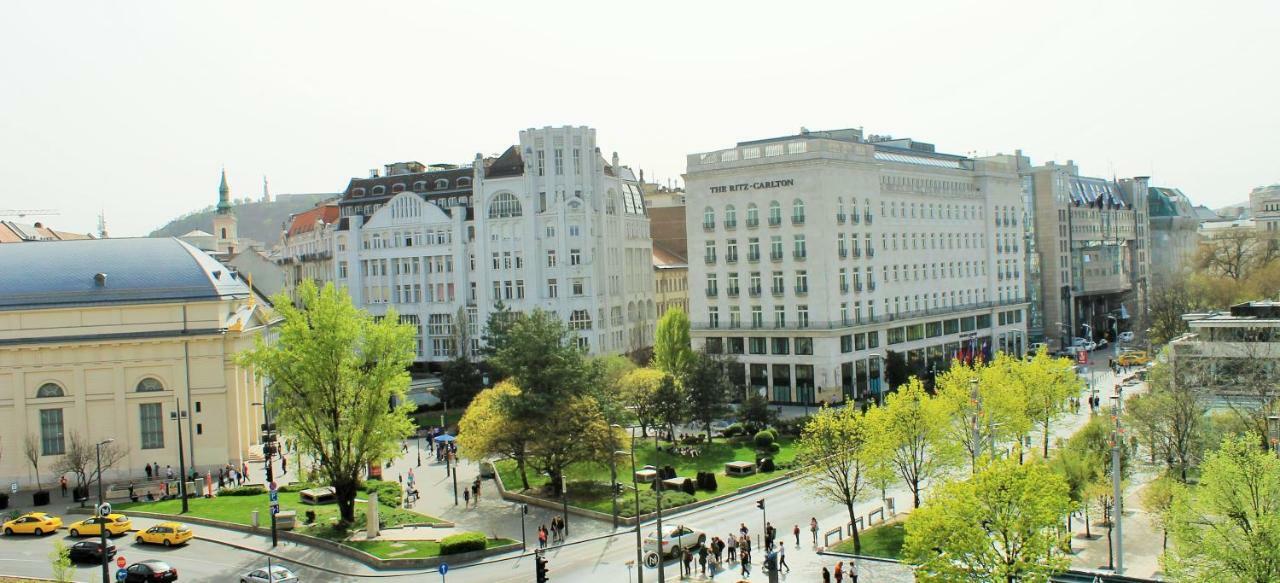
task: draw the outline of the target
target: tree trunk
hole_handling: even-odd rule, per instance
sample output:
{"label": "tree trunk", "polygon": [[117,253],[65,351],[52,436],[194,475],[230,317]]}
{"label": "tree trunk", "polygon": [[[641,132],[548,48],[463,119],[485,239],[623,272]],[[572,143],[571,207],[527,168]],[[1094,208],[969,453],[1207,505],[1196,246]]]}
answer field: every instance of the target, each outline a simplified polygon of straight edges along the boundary
{"label": "tree trunk", "polygon": [[918,479],[911,481],[911,489],[913,496],[913,509],[919,508],[920,504],[920,491],[919,480]]}
{"label": "tree trunk", "polygon": [[861,545],[859,529],[857,527],[856,519],[852,501],[848,501],[846,505],[853,533],[854,549],[854,554],[860,554],[861,549]]}
{"label": "tree trunk", "polygon": [[1046,422],[1043,435],[1043,458],[1048,460],[1049,438],[1049,424]]}
{"label": "tree trunk", "polygon": [[524,458],[520,457],[516,460],[522,483],[523,490],[527,491],[530,487],[527,474]]}
{"label": "tree trunk", "polygon": [[1088,507],[1086,506],[1084,510],[1084,520],[1086,528],[1086,538],[1091,539],[1090,521],[1089,518]]}
{"label": "tree trunk", "polygon": [[352,524],[355,520],[354,507],[355,509],[355,499],[357,491],[357,480],[345,480],[335,481],[331,484],[335,489],[335,494],[340,512],[340,522],[348,524]]}
{"label": "tree trunk", "polygon": [[705,428],[707,439],[709,445],[712,441],[712,436],[711,421],[706,421]]}

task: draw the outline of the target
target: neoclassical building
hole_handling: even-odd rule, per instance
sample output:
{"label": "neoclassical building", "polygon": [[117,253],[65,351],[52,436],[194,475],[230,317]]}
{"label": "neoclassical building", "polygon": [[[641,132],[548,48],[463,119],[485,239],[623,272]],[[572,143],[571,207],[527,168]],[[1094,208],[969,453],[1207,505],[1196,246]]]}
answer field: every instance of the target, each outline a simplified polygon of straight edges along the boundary
{"label": "neoclassical building", "polygon": [[640,183],[629,167],[620,165],[616,152],[606,161],[597,145],[595,129],[568,126],[521,130],[518,143],[494,158],[476,155],[471,165],[400,163],[387,165],[384,173],[351,180],[339,202],[339,217],[332,235],[334,273],[331,279],[348,290],[356,304],[378,316],[393,308],[401,320],[418,329],[417,366],[431,369],[461,353],[476,355],[486,320],[499,303],[518,313],[538,309],[554,312],[576,332],[579,345],[593,354],[631,352],[650,346],[656,319],[651,239]]}
{"label": "neoclassical building", "polygon": [[178,423],[170,417],[177,409],[188,413],[182,427],[187,466],[202,469],[245,460],[258,448],[261,410],[251,404],[263,401],[262,384],[235,362],[235,355],[269,331],[274,313],[251,293],[243,278],[200,250],[172,237],[45,242],[0,246],[0,315],[0,441],[6,453],[0,461],[0,482],[32,486],[35,477],[22,452],[27,439],[35,441],[41,456],[41,479],[46,486],[57,479],[50,471],[75,437],[92,444],[111,437],[127,455],[106,478],[142,477],[144,463],[178,466]]}

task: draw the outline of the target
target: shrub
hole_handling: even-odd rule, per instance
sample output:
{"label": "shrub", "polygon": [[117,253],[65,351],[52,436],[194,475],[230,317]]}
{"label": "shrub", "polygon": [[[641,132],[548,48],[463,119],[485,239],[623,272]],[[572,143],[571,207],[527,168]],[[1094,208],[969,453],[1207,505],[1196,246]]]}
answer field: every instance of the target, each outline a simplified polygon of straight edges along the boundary
{"label": "shrub", "polygon": [[776,442],[775,442],[771,444],[770,445],[770,451],[775,454],[781,451],[781,444]]}
{"label": "shrub", "polygon": [[696,489],[694,483],[691,479],[685,478],[681,485],[681,491],[692,496],[696,494]]}
{"label": "shrub", "polygon": [[464,532],[445,537],[440,542],[440,554],[445,555],[462,553],[481,550],[485,550],[487,543],[486,536],[480,532]]}
{"label": "shrub", "polygon": [[224,488],[218,491],[218,496],[252,496],[262,494],[266,492],[265,488],[259,485],[245,485],[236,487]]}
{"label": "shrub", "polygon": [[772,458],[764,458],[760,463],[760,468],[762,472],[772,472],[776,470],[775,464]]}
{"label": "shrub", "polygon": [[315,488],[318,484],[307,482],[299,482],[285,485],[278,487],[278,490],[282,492],[300,492],[304,490]]}
{"label": "shrub", "polygon": [[663,468],[661,474],[662,479],[673,479],[677,477],[677,473],[673,466],[668,465]]}
{"label": "shrub", "polygon": [[[692,503],[696,501],[694,497],[682,491],[663,489],[663,511]],[[640,495],[640,508],[641,514],[650,514],[656,510],[656,493],[652,491],[642,491]],[[634,516],[634,504],[626,504],[621,506],[623,516]]]}
{"label": "shrub", "polygon": [[764,450],[768,449],[776,440],[775,436],[767,430],[763,430],[756,433],[753,439],[753,443],[757,449]]}
{"label": "shrub", "polygon": [[703,488],[709,491],[714,491],[718,490],[718,485],[716,476],[713,472],[708,472],[707,475],[706,485]]}
{"label": "shrub", "polygon": [[393,507],[398,507],[402,504],[403,498],[403,492],[401,486],[398,482],[391,482],[379,480],[367,480],[362,489],[367,493],[376,491],[378,495],[379,504],[385,506]]}
{"label": "shrub", "polygon": [[779,431],[775,428],[771,427],[762,431],[765,431],[772,435],[775,442],[779,439]]}
{"label": "shrub", "polygon": [[314,510],[307,510],[304,514],[304,524],[314,524],[316,520],[316,514]]}
{"label": "shrub", "polygon": [[746,431],[742,423],[734,423],[723,429],[722,434],[726,437],[732,437],[741,435]]}

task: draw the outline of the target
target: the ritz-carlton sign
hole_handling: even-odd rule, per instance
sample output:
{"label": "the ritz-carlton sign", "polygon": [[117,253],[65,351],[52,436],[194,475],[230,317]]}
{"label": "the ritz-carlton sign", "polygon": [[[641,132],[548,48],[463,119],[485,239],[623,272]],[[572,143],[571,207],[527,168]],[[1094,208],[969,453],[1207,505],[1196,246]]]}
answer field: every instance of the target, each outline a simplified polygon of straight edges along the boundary
{"label": "the ritz-carlton sign", "polygon": [[710,193],[721,193],[742,191],[767,189],[794,186],[794,179],[782,179],[770,181],[714,186],[710,187]]}

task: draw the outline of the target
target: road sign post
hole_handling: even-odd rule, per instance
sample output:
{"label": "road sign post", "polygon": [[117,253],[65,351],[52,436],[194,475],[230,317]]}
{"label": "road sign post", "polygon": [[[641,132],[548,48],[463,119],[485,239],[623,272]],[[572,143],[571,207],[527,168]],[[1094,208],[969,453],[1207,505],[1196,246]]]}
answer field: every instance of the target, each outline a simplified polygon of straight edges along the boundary
{"label": "road sign post", "polygon": [[116,564],[118,568],[122,569],[126,566],[127,562],[123,556],[117,556],[116,560]]}
{"label": "road sign post", "polygon": [[449,569],[448,563],[441,563],[438,567],[438,571],[442,578],[442,583],[445,581],[445,577]]}
{"label": "road sign post", "polygon": [[126,580],[127,576],[127,571],[124,569],[118,569],[116,572],[116,581],[122,582]]}

